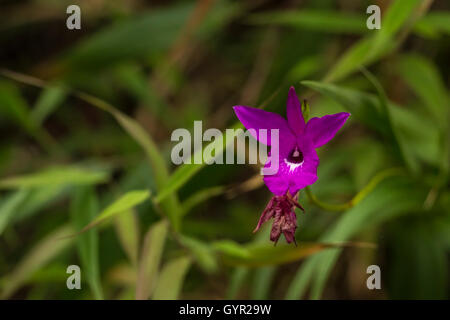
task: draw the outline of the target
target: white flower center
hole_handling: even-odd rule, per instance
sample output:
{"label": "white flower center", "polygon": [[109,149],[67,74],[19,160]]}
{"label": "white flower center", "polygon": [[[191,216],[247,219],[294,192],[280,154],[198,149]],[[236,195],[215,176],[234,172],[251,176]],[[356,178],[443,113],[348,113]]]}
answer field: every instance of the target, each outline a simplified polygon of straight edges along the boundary
{"label": "white flower center", "polygon": [[290,162],[286,159],[284,159],[284,162],[288,165],[289,169],[289,173],[293,172],[293,171],[299,167],[301,167],[303,165],[304,161],[303,161],[299,163],[292,163]]}

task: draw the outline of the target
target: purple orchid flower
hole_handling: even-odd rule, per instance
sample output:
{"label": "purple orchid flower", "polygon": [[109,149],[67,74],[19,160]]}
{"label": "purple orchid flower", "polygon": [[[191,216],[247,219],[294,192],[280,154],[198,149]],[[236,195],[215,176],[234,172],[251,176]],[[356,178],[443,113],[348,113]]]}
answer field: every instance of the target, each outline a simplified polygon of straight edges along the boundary
{"label": "purple orchid flower", "polygon": [[260,129],[270,130],[271,129],[279,129],[278,151],[278,159],[271,159],[271,154],[264,167],[269,169],[271,161],[278,161],[278,172],[272,175],[264,175],[264,181],[271,192],[275,195],[270,201],[261,216],[254,232],[258,230],[262,224],[274,217],[270,239],[276,243],[282,232],[288,243],[295,242],[295,231],[297,227],[297,221],[294,207],[302,208],[297,201],[299,190],[314,183],[317,179],[317,168],[319,164],[319,158],[315,149],[324,145],[331,140],[346,121],[350,114],[345,112],[313,118],[306,123],[303,117],[300,103],[293,86],[289,91],[287,102],[287,120],[277,114],[259,109],[243,106],[234,106],[234,111],[241,122],[259,142],[269,145],[275,143],[269,139],[258,135]]}

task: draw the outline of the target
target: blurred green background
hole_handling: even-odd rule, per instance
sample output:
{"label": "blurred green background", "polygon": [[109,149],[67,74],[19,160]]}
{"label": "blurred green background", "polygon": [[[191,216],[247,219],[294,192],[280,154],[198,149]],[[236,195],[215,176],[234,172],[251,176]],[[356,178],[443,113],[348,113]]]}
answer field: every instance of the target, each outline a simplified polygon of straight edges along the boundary
{"label": "blurred green background", "polygon": [[[449,173],[449,107],[450,7],[448,1],[409,0],[377,1],[324,0],[256,1],[207,0],[187,1],[98,0],[0,0],[0,298],[5,299],[337,299],[447,299],[449,292],[450,204]],[[348,110],[353,115],[335,139],[320,151],[319,181],[299,197],[307,213],[297,212],[299,226],[296,235],[299,246],[286,246],[283,238],[275,248],[268,238],[268,228],[251,234],[271,194],[262,184],[258,165],[173,165],[170,160],[171,132],[178,127],[192,129],[194,120],[202,120],[204,128],[230,128],[238,123],[231,106],[239,104],[257,106],[285,115],[286,91],[294,84],[301,99],[308,99],[311,117]],[[81,30],[66,29],[66,7],[72,3],[81,6]],[[381,30],[368,30],[366,9],[369,4],[381,6]],[[381,290],[368,290],[366,268],[373,263],[381,267]],[[67,290],[68,265],[80,265],[82,290]]]}

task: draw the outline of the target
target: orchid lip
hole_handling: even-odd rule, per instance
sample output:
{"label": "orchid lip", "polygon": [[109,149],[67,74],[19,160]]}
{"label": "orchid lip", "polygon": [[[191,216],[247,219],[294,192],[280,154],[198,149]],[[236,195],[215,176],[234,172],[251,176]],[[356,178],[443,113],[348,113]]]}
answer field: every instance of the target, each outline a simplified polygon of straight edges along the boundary
{"label": "orchid lip", "polygon": [[303,154],[297,146],[290,152],[290,153],[288,157],[284,159],[284,162],[288,165],[289,169],[289,172],[291,172],[295,170],[297,168],[301,166],[304,162],[304,158]]}
{"label": "orchid lip", "polygon": [[284,159],[284,162],[288,165],[289,169],[289,172],[292,172],[299,167],[301,167],[303,165],[303,161],[300,163],[292,163],[290,162],[286,159]]}

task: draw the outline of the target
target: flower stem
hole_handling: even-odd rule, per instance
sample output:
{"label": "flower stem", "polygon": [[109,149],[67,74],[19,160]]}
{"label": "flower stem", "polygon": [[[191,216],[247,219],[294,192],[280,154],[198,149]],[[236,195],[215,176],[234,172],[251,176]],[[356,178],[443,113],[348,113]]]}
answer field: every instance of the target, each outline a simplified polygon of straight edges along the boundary
{"label": "flower stem", "polygon": [[387,178],[392,176],[401,175],[405,173],[404,169],[396,167],[384,170],[375,175],[364,188],[359,191],[350,201],[340,204],[331,204],[320,201],[311,191],[308,186],[305,188],[305,192],[310,201],[315,205],[320,208],[329,211],[343,211],[349,209],[353,207],[366,197],[377,185]]}

